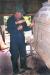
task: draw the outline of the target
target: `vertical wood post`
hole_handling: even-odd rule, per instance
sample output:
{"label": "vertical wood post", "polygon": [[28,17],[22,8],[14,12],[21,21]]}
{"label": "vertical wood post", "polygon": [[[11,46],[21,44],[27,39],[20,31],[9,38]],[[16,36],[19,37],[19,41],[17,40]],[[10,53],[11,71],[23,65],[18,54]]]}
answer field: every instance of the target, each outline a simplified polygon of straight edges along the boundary
{"label": "vertical wood post", "polygon": [[48,0],[48,3],[50,3],[50,0]]}

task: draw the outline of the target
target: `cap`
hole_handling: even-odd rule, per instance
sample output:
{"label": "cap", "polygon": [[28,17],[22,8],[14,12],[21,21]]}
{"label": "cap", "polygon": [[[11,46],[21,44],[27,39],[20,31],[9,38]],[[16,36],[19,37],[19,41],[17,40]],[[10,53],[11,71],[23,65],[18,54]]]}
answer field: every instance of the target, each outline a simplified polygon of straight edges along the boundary
{"label": "cap", "polygon": [[25,14],[23,7],[20,5],[16,5],[16,13],[17,11],[23,13],[21,14]]}

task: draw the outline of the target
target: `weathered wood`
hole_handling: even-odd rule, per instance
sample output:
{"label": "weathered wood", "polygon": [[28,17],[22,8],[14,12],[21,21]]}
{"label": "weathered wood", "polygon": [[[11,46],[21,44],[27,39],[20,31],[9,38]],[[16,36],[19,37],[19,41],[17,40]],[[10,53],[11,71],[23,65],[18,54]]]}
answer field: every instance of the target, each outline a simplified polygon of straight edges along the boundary
{"label": "weathered wood", "polygon": [[[35,49],[40,56],[41,58],[49,69],[50,69],[50,15],[49,17],[50,13],[49,7],[50,8],[48,1],[47,3],[45,3],[43,7],[42,7],[40,11],[39,9],[39,14],[38,12],[34,18],[35,22],[35,26],[34,24],[35,28],[35,34],[34,32],[35,40]],[[48,0],[49,1],[50,3],[50,0]],[[46,6],[46,7],[45,8],[45,6]],[[47,14],[47,12],[48,12],[48,13]]]}
{"label": "weathered wood", "polygon": [[50,3],[50,0],[47,1]]}

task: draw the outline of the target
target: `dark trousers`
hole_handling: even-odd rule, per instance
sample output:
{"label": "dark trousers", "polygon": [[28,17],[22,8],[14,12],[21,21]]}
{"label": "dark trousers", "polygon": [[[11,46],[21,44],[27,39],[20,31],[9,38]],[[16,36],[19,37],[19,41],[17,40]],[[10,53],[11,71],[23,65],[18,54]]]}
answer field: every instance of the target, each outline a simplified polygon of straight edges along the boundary
{"label": "dark trousers", "polygon": [[10,37],[11,38],[10,41],[11,39],[10,46],[10,50],[12,57],[12,63],[14,72],[18,71],[18,65],[17,61],[19,56],[20,56],[20,67],[23,68],[26,66],[26,53],[25,40],[24,35],[22,33],[18,33],[16,34],[15,34]]}

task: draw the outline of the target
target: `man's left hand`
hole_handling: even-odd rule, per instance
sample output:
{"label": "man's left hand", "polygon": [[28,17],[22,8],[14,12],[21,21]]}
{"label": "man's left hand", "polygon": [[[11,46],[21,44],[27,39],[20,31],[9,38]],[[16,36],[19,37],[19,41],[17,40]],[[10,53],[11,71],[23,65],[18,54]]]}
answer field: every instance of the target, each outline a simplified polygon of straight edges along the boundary
{"label": "man's left hand", "polygon": [[18,27],[17,29],[20,31],[23,30],[23,26],[21,25],[19,26]]}

